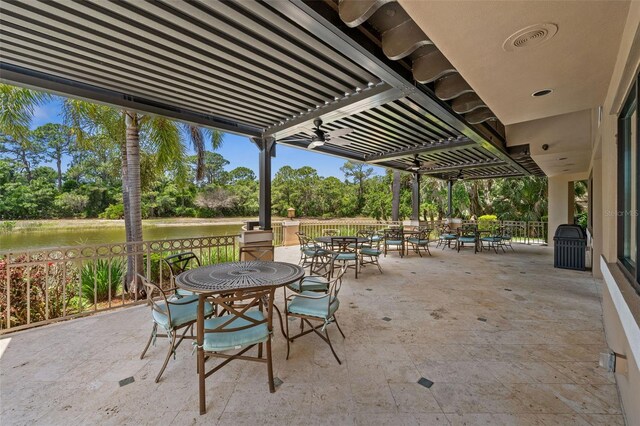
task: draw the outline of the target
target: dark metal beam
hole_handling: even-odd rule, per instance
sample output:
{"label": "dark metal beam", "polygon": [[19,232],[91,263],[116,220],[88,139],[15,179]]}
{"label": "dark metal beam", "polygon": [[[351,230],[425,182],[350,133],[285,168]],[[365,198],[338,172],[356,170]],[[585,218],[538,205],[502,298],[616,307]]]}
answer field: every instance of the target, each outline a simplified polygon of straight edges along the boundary
{"label": "dark metal beam", "polygon": [[253,138],[254,143],[259,147],[259,222],[260,228],[264,230],[271,230],[271,158],[274,152],[275,146],[275,140],[272,138]]}
{"label": "dark metal beam", "polygon": [[454,164],[443,166],[438,166],[420,170],[420,173],[425,174],[432,174],[453,171],[457,171],[462,169],[466,170],[481,169],[488,167],[501,166],[508,165],[504,161],[496,159],[491,159],[487,160],[481,160],[477,161]]}
{"label": "dark metal beam", "polygon": [[321,117],[324,123],[327,124],[348,116],[373,108],[404,97],[405,93],[385,83],[381,83],[371,86],[343,97],[327,104],[321,105],[307,113],[303,114],[271,127],[265,129],[264,135],[276,137],[279,140],[288,137],[306,129],[313,127],[313,119]]}
{"label": "dark metal beam", "polygon": [[449,179],[447,182],[447,189],[448,199],[447,197],[448,203],[448,207],[447,218],[451,218],[453,213],[452,208],[452,198],[453,180]]}
{"label": "dark metal beam", "polygon": [[68,97],[81,99],[96,103],[100,103],[138,112],[162,116],[197,125],[214,128],[226,132],[251,137],[260,135],[261,129],[256,127],[243,125],[231,120],[180,108],[159,102],[74,81],[18,66],[2,62],[0,66],[0,82],[37,90],[42,90]]}
{"label": "dark metal beam", "polygon": [[390,64],[386,58],[380,56],[379,48],[355,29],[351,29],[342,22],[336,12],[323,2],[315,1],[306,2],[302,0],[283,1],[279,0],[266,0],[272,7],[296,21],[301,23],[311,32],[338,51],[357,62],[382,80],[403,91],[409,91],[408,97],[421,107],[428,111],[429,119],[439,123],[446,127],[453,128],[524,174],[528,174],[527,170],[509,157],[504,148],[504,143],[498,135],[492,136],[480,131],[480,127],[472,126],[455,113],[451,109],[445,102],[441,101],[431,92],[429,88],[421,84],[413,86],[413,78],[409,70],[401,71],[398,64]]}
{"label": "dark metal beam", "polygon": [[426,153],[448,152],[455,150],[468,148],[476,145],[476,143],[467,138],[449,140],[425,143],[420,146],[414,146],[395,150],[380,154],[365,156],[365,161],[372,163],[376,163]]}
{"label": "dark metal beam", "polygon": [[412,183],[412,215],[411,220],[415,221],[419,221],[420,217],[420,173],[414,173]]}

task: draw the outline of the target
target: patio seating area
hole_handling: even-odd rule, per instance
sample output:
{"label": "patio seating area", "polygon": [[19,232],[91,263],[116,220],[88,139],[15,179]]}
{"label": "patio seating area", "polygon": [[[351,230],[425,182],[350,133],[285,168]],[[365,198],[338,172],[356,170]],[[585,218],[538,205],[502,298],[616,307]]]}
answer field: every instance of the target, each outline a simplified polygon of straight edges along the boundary
{"label": "patio seating area", "polygon": [[[138,359],[148,337],[151,320],[148,306],[138,306],[10,334],[0,339],[0,420],[3,425],[26,424],[258,424],[443,424],[609,425],[624,424],[613,375],[598,367],[598,354],[606,348],[603,332],[600,285],[589,273],[552,269],[553,248],[522,245],[497,256],[491,250],[475,254],[472,250],[432,250],[432,256],[390,254],[379,259],[384,275],[373,265],[365,265],[357,275],[346,274],[340,293],[340,325],[346,336],[344,340],[335,326],[327,328],[342,364],[338,365],[328,345],[317,337],[302,337],[291,344],[290,358],[286,361],[287,346],[275,320],[272,354],[276,393],[268,393],[264,365],[235,361],[207,379],[207,415],[199,416],[196,358],[188,344],[181,345],[157,384],[154,380],[164,360],[168,343],[166,338],[158,338],[143,360]],[[275,260],[296,263],[300,260],[299,246],[276,248]],[[276,304],[283,307],[283,290],[277,290]],[[297,330],[297,321],[289,324]]]}

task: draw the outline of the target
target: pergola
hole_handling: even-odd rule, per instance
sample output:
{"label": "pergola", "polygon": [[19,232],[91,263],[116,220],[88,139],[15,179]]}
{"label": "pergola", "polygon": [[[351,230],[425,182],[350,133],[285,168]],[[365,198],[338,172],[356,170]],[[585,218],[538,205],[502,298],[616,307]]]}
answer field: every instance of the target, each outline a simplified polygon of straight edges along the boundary
{"label": "pergola", "polygon": [[343,137],[352,143],[342,146],[327,143],[315,149],[326,154],[414,173],[414,216],[418,216],[419,178],[422,173],[452,182],[462,171],[467,179],[532,175],[544,175],[529,155],[528,145],[506,148],[504,127],[454,68],[397,3],[386,0],[301,1],[297,0],[235,1],[129,1],[108,2],[94,0],[78,2],[1,2],[0,53],[1,81],[152,114],[156,114],[249,137],[260,149],[260,226],[269,230],[271,221],[271,157],[275,156],[277,143],[304,149],[313,119],[322,118],[326,130],[350,128],[354,131]]}

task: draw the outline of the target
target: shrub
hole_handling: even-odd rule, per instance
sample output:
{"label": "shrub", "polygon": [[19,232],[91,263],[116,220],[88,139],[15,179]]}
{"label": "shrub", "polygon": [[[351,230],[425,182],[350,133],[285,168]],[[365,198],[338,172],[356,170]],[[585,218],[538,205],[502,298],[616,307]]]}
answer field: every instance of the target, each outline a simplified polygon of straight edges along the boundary
{"label": "shrub", "polygon": [[56,197],[54,203],[61,217],[72,217],[76,218],[85,216],[85,210],[89,201],[89,197],[81,194],[67,193],[63,193]]}
{"label": "shrub", "polygon": [[496,224],[497,220],[497,216],[495,215],[483,215],[478,218],[478,229],[481,230],[490,230]]}
{"label": "shrub", "polygon": [[124,218],[124,207],[122,203],[112,204],[107,207],[103,212],[99,214],[99,218],[106,219],[120,219]]}
{"label": "shrub", "polygon": [[122,284],[126,269],[123,261],[118,259],[99,259],[94,262],[86,263],[83,267],[81,273],[81,279],[82,297],[88,302],[92,304],[96,301],[99,302],[108,300],[110,293],[112,298],[118,293]]}
{"label": "shrub", "polygon": [[2,221],[4,222],[0,222],[0,232],[11,232],[15,227],[17,223],[16,221]]}

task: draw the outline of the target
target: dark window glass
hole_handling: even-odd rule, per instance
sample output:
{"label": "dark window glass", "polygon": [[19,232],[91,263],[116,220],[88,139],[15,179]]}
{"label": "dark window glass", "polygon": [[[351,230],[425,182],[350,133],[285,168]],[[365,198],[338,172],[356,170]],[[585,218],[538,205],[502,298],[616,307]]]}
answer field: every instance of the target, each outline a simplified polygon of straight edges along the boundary
{"label": "dark window glass", "polygon": [[618,131],[618,151],[619,155],[618,162],[618,193],[619,199],[618,224],[619,228],[618,239],[618,259],[635,283],[639,289],[640,275],[638,265],[638,257],[639,251],[638,242],[640,234],[639,223],[639,188],[640,184],[639,171],[640,156],[638,128],[638,82],[637,80],[629,95],[619,116]]}

